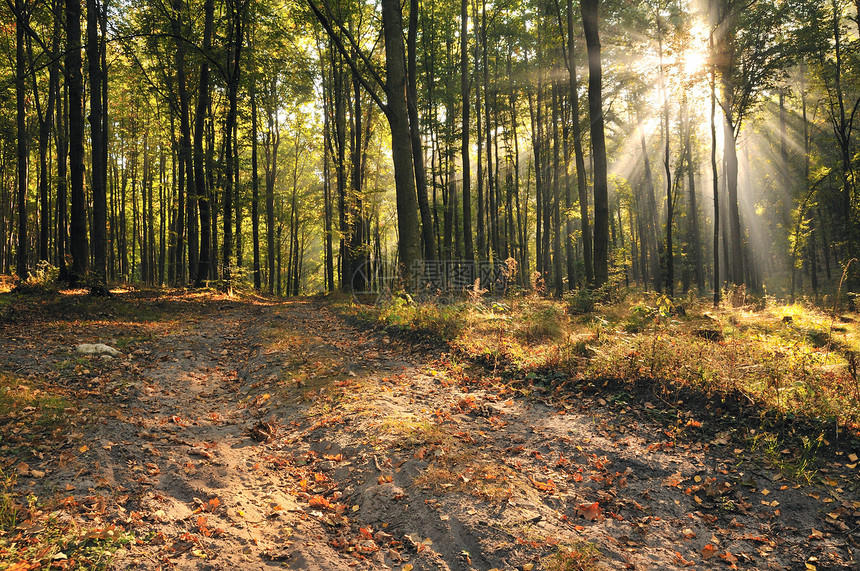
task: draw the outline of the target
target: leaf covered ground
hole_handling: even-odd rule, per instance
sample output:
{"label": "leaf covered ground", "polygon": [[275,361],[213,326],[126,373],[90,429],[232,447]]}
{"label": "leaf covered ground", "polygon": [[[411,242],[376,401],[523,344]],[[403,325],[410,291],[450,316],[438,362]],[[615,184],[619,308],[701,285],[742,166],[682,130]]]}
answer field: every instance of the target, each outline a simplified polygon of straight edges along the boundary
{"label": "leaf covered ground", "polygon": [[[98,568],[137,569],[517,569],[856,569],[860,563],[860,476],[857,441],[838,428],[791,438],[744,424],[745,404],[687,391],[671,393],[644,379],[623,383],[606,375],[570,383],[570,373],[539,369],[520,375],[451,345],[423,341],[402,328],[381,329],[358,325],[324,299],[275,300],[164,292],[119,292],[104,301],[73,291],[45,297],[2,295],[0,324],[0,570]],[[122,354],[112,359],[76,353],[76,344],[99,342],[118,348]]]}

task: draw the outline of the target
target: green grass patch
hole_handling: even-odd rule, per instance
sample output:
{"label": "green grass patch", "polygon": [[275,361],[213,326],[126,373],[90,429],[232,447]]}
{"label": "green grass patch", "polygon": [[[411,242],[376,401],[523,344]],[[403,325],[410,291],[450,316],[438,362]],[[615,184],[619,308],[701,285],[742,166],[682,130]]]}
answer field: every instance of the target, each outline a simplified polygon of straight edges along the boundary
{"label": "green grass patch", "polygon": [[71,570],[98,570],[109,569],[118,550],[123,549],[135,541],[133,535],[116,526],[89,527],[79,524],[73,515],[78,509],[77,503],[71,497],[42,504],[32,495],[22,498],[16,494],[14,477],[0,471],[0,571],[13,568],[36,569],[56,567]]}
{"label": "green grass patch", "polygon": [[74,405],[58,389],[45,386],[41,387],[29,381],[7,374],[0,374],[0,425],[4,428],[0,435],[0,448],[8,442],[19,443],[27,440],[34,435],[47,430],[49,431],[66,425],[67,416],[66,411]]}
{"label": "green grass patch", "polygon": [[806,305],[777,305],[771,300],[754,306],[713,308],[709,300],[688,299],[681,309],[664,296],[629,292],[608,302],[590,292],[575,292],[562,301],[533,296],[513,297],[493,303],[483,300],[448,306],[397,301],[383,307],[355,309],[364,322],[415,331],[434,331],[460,354],[504,370],[507,379],[553,391],[556,397],[564,398],[562,392],[603,379],[634,383],[641,379],[652,379],[670,398],[673,391],[692,391],[706,398],[724,399],[726,395],[743,395],[743,400],[757,404],[764,423],[776,418],[792,423],[800,418],[838,425],[860,435],[860,328],[855,314],[834,314]]}
{"label": "green grass patch", "polygon": [[599,550],[595,544],[583,541],[568,544],[560,547],[556,553],[543,561],[543,568],[549,571],[597,571],[604,568],[601,562],[602,556]]}

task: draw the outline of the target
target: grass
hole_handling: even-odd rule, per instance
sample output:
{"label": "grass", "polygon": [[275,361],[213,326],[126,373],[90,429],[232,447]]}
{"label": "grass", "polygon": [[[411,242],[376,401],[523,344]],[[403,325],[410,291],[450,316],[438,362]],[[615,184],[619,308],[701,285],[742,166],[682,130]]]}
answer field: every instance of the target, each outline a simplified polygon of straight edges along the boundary
{"label": "grass", "polygon": [[23,499],[16,489],[16,478],[15,473],[0,471],[0,571],[8,569],[38,569],[46,566],[72,570],[95,570],[108,569],[116,552],[134,542],[134,537],[121,528],[113,526],[91,527],[79,525],[71,515],[77,511],[78,506],[73,498],[55,499],[43,504],[32,494]]}
{"label": "grass", "polygon": [[860,329],[855,316],[827,312],[806,304],[776,304],[772,299],[746,306],[713,308],[709,300],[688,300],[682,313],[666,297],[630,291],[602,303],[595,294],[578,292],[561,301],[534,296],[520,296],[494,302],[481,300],[447,306],[396,301],[384,307],[356,310],[363,321],[408,330],[431,331],[446,341],[460,354],[502,370],[511,382],[533,386],[538,381],[557,398],[585,386],[610,379],[623,383],[651,379],[669,402],[679,391],[693,392],[709,399],[732,399],[757,403],[764,422],[793,422],[799,419],[834,424],[860,436]]}
{"label": "grass", "polygon": [[20,443],[29,441],[44,433],[67,426],[67,409],[72,408],[72,403],[54,388],[49,391],[41,388],[30,381],[8,374],[0,373],[0,425],[3,429],[0,439],[0,447],[6,446],[10,443]]}
{"label": "grass", "polygon": [[113,526],[92,527],[80,526],[67,513],[78,508],[73,499],[68,498],[37,506],[38,499],[33,496],[28,497],[28,506],[24,507],[10,500],[8,482],[0,492],[0,546],[0,571],[8,569],[35,569],[55,567],[70,570],[105,570],[110,568],[112,560],[119,550],[127,547],[135,541],[134,536],[121,528]]}
{"label": "grass", "polygon": [[581,541],[560,547],[558,551],[550,557],[543,561],[543,568],[549,571],[597,571],[604,568],[601,564],[601,553],[595,544],[588,542]]}

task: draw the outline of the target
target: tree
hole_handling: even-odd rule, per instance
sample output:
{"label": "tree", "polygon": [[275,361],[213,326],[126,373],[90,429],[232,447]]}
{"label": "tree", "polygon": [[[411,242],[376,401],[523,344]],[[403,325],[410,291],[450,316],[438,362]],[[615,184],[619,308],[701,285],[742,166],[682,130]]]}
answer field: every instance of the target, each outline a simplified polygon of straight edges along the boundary
{"label": "tree", "polygon": [[[386,76],[384,80],[373,68],[368,57],[363,54],[349,32],[329,14],[324,14],[313,0],[307,0],[309,5],[335,44],[352,71],[386,116],[391,132],[391,143],[396,192],[396,205],[398,221],[398,249],[401,274],[408,278],[414,270],[414,264],[421,260],[419,232],[418,202],[413,171],[412,147],[406,97],[406,57],[403,39],[403,23],[400,5],[396,0],[383,0],[381,7],[382,25],[385,44],[385,58]],[[347,39],[360,60],[367,66],[371,79],[367,80],[358,68],[358,62],[344,46],[339,34],[335,30],[335,26]],[[387,98],[384,103],[377,93],[375,87],[381,88]]]}
{"label": "tree", "polygon": [[70,285],[76,285],[86,276],[89,258],[86,224],[87,217],[84,184],[84,139],[83,116],[83,89],[81,47],[81,0],[66,0],[66,30],[67,44],[65,61],[66,83],[68,89],[69,109],[69,180],[71,204],[70,221],[70,249],[72,257],[72,267],[70,273]]}
{"label": "tree", "polygon": [[588,55],[589,80],[588,87],[588,100],[591,131],[592,154],[594,165],[593,185],[594,199],[594,263],[595,285],[600,286],[608,281],[609,210],[608,199],[607,167],[602,96],[602,73],[601,50],[598,27],[598,10],[599,0],[581,0],[581,10]]}
{"label": "tree", "polygon": [[743,265],[745,247],[743,242],[738,197],[738,170],[737,139],[745,120],[754,107],[762,90],[770,86],[784,62],[782,46],[777,41],[777,31],[784,17],[784,10],[766,2],[752,2],[748,0],[712,0],[711,12],[715,27],[716,65],[721,84],[721,94],[718,101],[723,113],[725,174],[728,192],[729,235],[732,254],[729,279],[735,284],[742,284],[745,280]]}

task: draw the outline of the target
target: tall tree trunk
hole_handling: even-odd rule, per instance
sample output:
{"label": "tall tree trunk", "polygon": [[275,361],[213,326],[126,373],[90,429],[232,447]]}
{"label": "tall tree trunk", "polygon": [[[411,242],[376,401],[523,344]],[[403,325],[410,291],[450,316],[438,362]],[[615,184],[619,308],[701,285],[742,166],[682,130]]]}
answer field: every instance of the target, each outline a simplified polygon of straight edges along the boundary
{"label": "tall tree trunk", "polygon": [[461,78],[462,130],[462,142],[461,147],[462,169],[463,232],[465,255],[466,260],[474,260],[474,249],[472,235],[471,188],[470,149],[470,83],[468,60],[468,0],[461,0],[460,58]]}
{"label": "tall tree trunk", "polygon": [[580,121],[580,110],[575,45],[573,0],[567,0],[568,62],[571,122],[575,165],[575,169],[580,211],[580,222],[583,244],[583,257],[586,283],[590,285],[594,282],[592,252],[593,248],[588,208],[589,202],[583,149],[582,144],[582,131]]}
{"label": "tall tree trunk", "polygon": [[[61,90],[58,80],[55,85],[57,105],[56,110],[56,153],[57,161],[56,220],[55,263],[59,269],[59,280],[67,282],[69,278],[66,262],[66,256],[68,248],[68,196],[67,191],[68,169],[68,133],[67,129],[68,115],[68,99],[63,95],[65,90]],[[62,15],[58,0],[55,6],[55,24],[54,28],[55,40],[55,53],[59,54],[59,40],[61,35]]]}
{"label": "tall tree trunk", "polygon": [[210,94],[209,82],[210,74],[208,58],[211,52],[212,33],[214,14],[214,0],[204,0],[204,19],[203,56],[201,60],[198,87],[198,97],[196,106],[193,145],[193,154],[195,193],[198,204],[199,222],[199,257],[195,283],[195,287],[201,287],[205,281],[215,277],[210,262],[212,251],[211,226],[211,200],[208,186],[206,182],[204,169],[205,161],[203,142],[206,112],[209,106]]}
{"label": "tall tree trunk", "polygon": [[256,81],[252,80],[250,89],[251,109],[252,126],[251,130],[252,156],[252,229],[253,255],[253,279],[255,290],[260,291],[262,286],[261,275],[260,245],[259,226],[259,187],[258,164],[258,144],[257,140],[258,132],[258,110],[256,100]]}
{"label": "tall tree trunk", "polygon": [[588,54],[589,68],[588,98],[591,127],[592,152],[594,167],[593,179],[594,193],[594,261],[595,285],[600,286],[608,282],[608,249],[609,235],[608,220],[609,216],[608,199],[607,166],[604,127],[604,119],[602,107],[602,70],[598,24],[598,10],[599,0],[581,0],[581,10]]}
{"label": "tall tree trunk", "polygon": [[[713,184],[714,217],[713,238],[713,301],[714,307],[718,307],[721,300],[721,288],[719,247],[720,215],[719,187],[716,152],[717,148],[716,127],[716,66],[712,62],[710,72],[710,100],[711,106],[710,113],[711,149],[710,155]],[[714,52],[714,29],[709,35],[709,52],[713,58]]]}
{"label": "tall tree trunk", "polygon": [[687,170],[688,214],[689,254],[696,284],[701,295],[705,288],[702,249],[702,240],[699,223],[698,200],[695,182],[695,173],[697,164],[692,153],[692,127],[687,99],[685,95],[682,101],[685,126],[684,151],[687,161]]}
{"label": "tall tree trunk", "polygon": [[[331,175],[330,140],[331,134],[329,106],[329,89],[325,86],[327,82],[323,81],[323,103],[324,115],[323,138],[323,178],[324,232],[325,283],[328,291],[334,291],[334,262],[332,233],[333,209],[331,187]],[[269,255],[270,275],[273,269],[273,252],[272,248],[273,234],[270,229],[274,223],[269,221],[269,214],[274,212],[269,210],[269,196],[267,192],[267,229],[270,247]],[[271,294],[271,279],[269,283]]]}
{"label": "tall tree trunk", "polygon": [[266,136],[265,194],[266,208],[267,243],[268,277],[268,288],[269,294],[274,294],[274,288],[276,275],[275,260],[277,245],[275,241],[275,232],[276,228],[274,206],[274,190],[277,174],[277,160],[280,136],[276,113],[273,104],[267,109],[268,119],[268,132]]}
{"label": "tall tree trunk", "polygon": [[228,108],[225,133],[225,151],[226,173],[224,195],[223,243],[222,254],[222,275],[226,287],[230,289],[232,276],[231,268],[233,240],[233,231],[234,183],[237,178],[234,172],[236,151],[233,147],[233,135],[236,129],[238,106],[238,93],[241,68],[240,64],[244,32],[243,25],[244,11],[247,6],[246,0],[228,0],[228,8],[231,27],[230,41],[228,43],[227,87],[228,101]]}
{"label": "tall tree trunk", "polygon": [[87,59],[88,65],[90,112],[89,118],[91,143],[91,164],[92,229],[91,229],[93,272],[95,279],[102,283],[106,282],[106,262],[107,246],[106,235],[107,221],[106,164],[106,142],[104,137],[102,87],[103,75],[100,53],[99,15],[100,9],[98,0],[87,0]]}
{"label": "tall tree trunk", "polygon": [[84,186],[84,136],[83,113],[83,90],[81,44],[81,0],[66,0],[66,26],[67,48],[65,60],[66,76],[69,96],[69,182],[71,198],[70,227],[70,249],[72,257],[72,266],[70,274],[70,285],[76,285],[85,278],[89,263],[87,228],[86,196]]}
{"label": "tall tree trunk", "polygon": [[648,253],[649,263],[643,267],[643,275],[648,277],[645,281],[646,287],[649,280],[656,291],[661,292],[662,288],[660,255],[662,251],[662,243],[659,238],[659,221],[655,191],[649,153],[643,125],[640,114],[636,112],[638,130],[643,157],[645,200],[645,213],[639,215],[644,217],[644,225],[645,234],[642,238],[642,243]]}
{"label": "tall tree trunk", "polygon": [[666,88],[663,55],[662,21],[658,18],[659,81],[662,100],[663,147],[664,146],[663,158],[664,174],[666,187],[667,207],[666,236],[666,266],[665,284],[667,294],[670,298],[674,297],[674,253],[673,234],[675,203],[673,193],[672,174],[670,160],[670,124],[669,101],[668,93]]}
{"label": "tall tree trunk", "polygon": [[552,87],[552,114],[551,118],[552,124],[553,148],[553,168],[554,172],[553,183],[553,273],[556,296],[560,298],[564,292],[562,261],[563,257],[561,236],[562,232],[560,201],[561,187],[561,169],[559,128],[558,124],[561,119],[561,114],[559,96],[559,82],[554,81]]}
{"label": "tall tree trunk", "polygon": [[402,270],[408,278],[414,269],[412,265],[421,259],[419,232],[418,204],[412,169],[413,163],[406,97],[406,68],[404,44],[402,34],[403,28],[401,7],[398,0],[382,0],[382,19],[384,31],[386,68],[387,72],[385,92],[387,96],[386,114],[391,130],[391,140],[395,179],[399,237],[399,257]]}
{"label": "tall tree trunk", "polygon": [[416,43],[418,23],[419,0],[410,0],[408,39],[407,38],[408,54],[408,67],[407,98],[409,122],[416,188],[418,203],[420,211],[422,227],[422,236],[424,244],[424,259],[429,260],[436,260],[436,243],[433,228],[433,220],[428,200],[426,174],[419,122],[417,88],[416,49]]}
{"label": "tall tree trunk", "polygon": [[[179,107],[180,134],[178,148],[178,165],[177,208],[175,220],[175,266],[174,285],[183,285],[186,280],[186,254],[185,250],[186,228],[186,218],[190,227],[191,223],[186,203],[186,199],[190,202],[195,193],[194,174],[192,167],[190,125],[185,56],[186,52],[186,41],[183,36],[185,29],[183,22],[185,6],[183,0],[173,0],[172,30],[174,35],[176,75]],[[196,282],[196,275],[189,276]],[[193,260],[193,265],[197,265],[197,260]]]}
{"label": "tall tree trunk", "polygon": [[18,221],[16,271],[19,280],[24,281],[29,277],[28,262],[27,213],[28,159],[29,154],[28,145],[29,136],[26,127],[25,87],[26,88],[25,76],[27,65],[25,58],[25,29],[29,15],[28,11],[25,15],[24,0],[16,0],[15,7],[17,20],[16,31],[16,75],[15,79],[17,138],[17,199]]}

